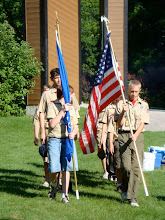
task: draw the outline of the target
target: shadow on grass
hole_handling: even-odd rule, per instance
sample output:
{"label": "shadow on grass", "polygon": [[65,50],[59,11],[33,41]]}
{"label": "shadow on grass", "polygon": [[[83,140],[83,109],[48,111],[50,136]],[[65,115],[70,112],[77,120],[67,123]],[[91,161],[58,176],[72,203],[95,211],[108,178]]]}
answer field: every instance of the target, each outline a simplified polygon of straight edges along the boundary
{"label": "shadow on grass", "polygon": [[32,163],[28,163],[26,164],[31,165],[37,168],[43,168],[43,164]]}
{"label": "shadow on grass", "polygon": [[114,185],[114,182],[110,182],[112,181],[102,179],[102,177],[101,177],[99,172],[91,172],[87,170],[79,170],[77,173],[77,175],[78,183],[82,185],[92,187],[92,188],[96,187],[103,188],[107,185],[112,185],[110,186]]}
{"label": "shadow on grass", "polygon": [[13,194],[20,196],[27,197],[33,197],[42,196],[42,195],[35,193],[31,192],[27,192],[27,188],[29,190],[39,189],[38,190],[43,189],[43,187],[40,187],[34,183],[34,177],[41,177],[30,171],[16,170],[14,170],[0,169],[1,176],[0,179],[0,191]]}
{"label": "shadow on grass", "polygon": [[120,201],[122,200],[114,196],[109,196],[98,194],[91,193],[85,192],[81,192],[81,196],[85,196],[89,198],[105,199],[113,200],[118,202],[122,202]]}
{"label": "shadow on grass", "polygon": [[157,199],[160,200],[165,201],[165,196],[157,196]]}

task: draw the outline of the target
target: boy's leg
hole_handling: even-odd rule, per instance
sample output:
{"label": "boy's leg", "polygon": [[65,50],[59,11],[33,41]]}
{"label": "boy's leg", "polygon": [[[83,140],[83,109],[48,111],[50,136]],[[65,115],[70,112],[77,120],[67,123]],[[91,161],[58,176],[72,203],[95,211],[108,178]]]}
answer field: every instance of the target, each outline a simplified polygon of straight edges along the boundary
{"label": "boy's leg", "polygon": [[[122,166],[121,164],[122,174],[122,193],[125,194],[127,193],[128,188],[128,184],[130,176],[131,168],[131,157],[130,140],[130,134],[128,133],[122,133],[124,134],[119,134],[118,138],[120,147],[121,158]],[[123,197],[125,197],[124,200],[126,200],[126,196]]]}
{"label": "boy's leg", "polygon": [[62,194],[63,192],[66,196],[68,193],[69,186],[70,176],[70,172],[68,171],[62,171],[62,184],[63,182],[62,187]]}
{"label": "boy's leg", "polygon": [[[140,172],[139,165],[137,159],[136,153],[133,149],[132,152],[132,168],[130,180],[128,188],[128,193],[129,191],[131,201],[136,202],[137,202],[137,198],[139,190],[140,184]],[[136,142],[136,144],[140,161],[140,162],[142,166],[143,154],[143,134],[140,134]]]}

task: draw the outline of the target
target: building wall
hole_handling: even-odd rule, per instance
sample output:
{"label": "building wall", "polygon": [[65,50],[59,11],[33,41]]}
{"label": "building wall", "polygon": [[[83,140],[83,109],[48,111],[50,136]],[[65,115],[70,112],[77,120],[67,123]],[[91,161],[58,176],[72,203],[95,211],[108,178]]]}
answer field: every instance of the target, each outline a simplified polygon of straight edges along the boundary
{"label": "building wall", "polygon": [[[26,41],[30,43],[31,47],[35,49],[35,55],[38,59],[39,61],[41,60],[40,57],[40,0],[25,0],[25,8],[26,26]],[[36,82],[36,84],[34,88],[33,89],[33,94],[29,94],[27,98],[27,105],[34,105],[38,104],[40,99],[41,93],[41,77],[39,76],[37,76],[33,78]]]}
{"label": "building wall", "polygon": [[[58,1],[52,0],[48,0],[48,70],[50,73],[50,70],[58,66],[57,54],[56,47],[55,28],[56,20],[56,16],[55,11],[57,11],[60,29],[61,42],[62,46],[64,60],[67,73],[68,77],[69,84],[73,86],[74,90],[75,90],[76,96],[79,100],[79,0],[62,0]],[[49,75],[49,82],[51,85],[50,77]]]}
{"label": "building wall", "polygon": [[108,13],[108,19],[110,22],[111,38],[113,46],[114,51],[117,58],[118,63],[120,68],[121,73],[124,79],[124,0],[107,0],[104,2],[108,2],[105,5],[107,13]]}

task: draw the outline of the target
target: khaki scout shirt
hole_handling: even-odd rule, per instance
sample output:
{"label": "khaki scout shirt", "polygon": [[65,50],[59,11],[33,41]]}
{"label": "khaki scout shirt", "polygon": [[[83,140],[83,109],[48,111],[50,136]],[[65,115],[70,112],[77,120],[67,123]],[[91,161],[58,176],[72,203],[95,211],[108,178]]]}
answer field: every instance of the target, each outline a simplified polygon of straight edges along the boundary
{"label": "khaki scout shirt", "polygon": [[57,98],[57,89],[53,86],[47,91],[43,92],[43,94],[42,94],[39,106],[39,112],[43,113],[47,112],[47,108],[48,104],[52,101],[55,101]]}
{"label": "khaki scout shirt", "polygon": [[[39,116],[39,107],[38,105],[35,111],[35,114],[34,115],[32,124],[35,125],[40,123]],[[45,128],[48,128],[48,123],[46,115],[46,113],[44,113],[44,120]]]}
{"label": "khaki scout shirt", "polygon": [[[48,137],[63,138],[64,138],[68,137],[67,128],[62,118],[59,124],[58,124],[53,128],[49,127]],[[62,105],[57,98],[55,101],[48,104],[47,119],[49,120],[55,118],[59,113],[62,109]],[[71,110],[69,111],[70,113],[70,115],[72,130],[75,124],[76,126],[78,123],[78,122],[75,111],[73,106],[70,106]]]}
{"label": "khaki scout shirt", "polygon": [[97,131],[101,131],[100,130],[102,131],[102,124],[103,126],[102,120],[105,110],[104,108],[100,113],[99,116],[97,124]]}
{"label": "khaki scout shirt", "polygon": [[[126,104],[127,103],[129,108],[128,113],[130,118],[132,129],[133,130],[137,130],[141,123],[148,124],[149,122],[149,108],[148,103],[144,101],[139,97],[138,98],[138,99],[134,105],[133,105],[131,101],[126,100]],[[123,109],[123,100],[120,100],[117,105],[115,117],[115,120],[117,120]],[[124,122],[121,128],[121,130],[126,131],[130,131],[130,128],[127,116],[126,117],[126,113],[124,113]],[[143,130],[144,132],[144,129]]]}
{"label": "khaki scout shirt", "polygon": [[109,132],[114,133],[117,137],[116,126],[116,121],[115,123],[114,118],[116,107],[116,105],[112,104],[111,104],[107,106],[105,110],[104,116],[103,117],[102,122],[107,124],[107,132]]}
{"label": "khaki scout shirt", "polygon": [[80,106],[78,102],[74,93],[73,93],[71,98],[73,106],[75,110],[77,118],[79,119],[80,117],[79,113],[80,109]]}
{"label": "khaki scout shirt", "polygon": [[34,114],[32,124],[34,125],[39,124],[39,114],[38,107],[39,109],[38,105],[37,107]]}

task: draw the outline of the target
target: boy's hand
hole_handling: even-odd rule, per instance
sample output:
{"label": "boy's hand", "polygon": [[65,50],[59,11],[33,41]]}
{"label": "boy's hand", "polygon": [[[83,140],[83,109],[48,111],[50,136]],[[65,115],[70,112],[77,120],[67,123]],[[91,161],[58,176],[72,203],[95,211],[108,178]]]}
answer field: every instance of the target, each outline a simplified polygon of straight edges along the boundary
{"label": "boy's hand", "polygon": [[109,146],[109,152],[112,156],[114,153],[114,147],[113,143],[110,143]]}
{"label": "boy's hand", "polygon": [[37,146],[38,146],[39,140],[39,139],[35,137],[34,141],[34,145]]}
{"label": "boy's hand", "polygon": [[127,112],[128,110],[128,104],[123,104],[123,112]]}
{"label": "boy's hand", "polygon": [[71,110],[71,106],[70,108],[71,104],[69,103],[65,104],[64,103],[63,108],[64,112]]}
{"label": "boy's hand", "polygon": [[45,132],[41,132],[41,143],[44,144],[45,144],[45,141],[46,137]]}
{"label": "boy's hand", "polygon": [[69,133],[68,135],[70,139],[74,139],[75,135],[74,132]]}
{"label": "boy's hand", "polygon": [[137,135],[135,133],[134,135],[130,137],[132,141],[135,141],[135,143],[137,139]]}

